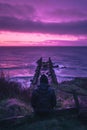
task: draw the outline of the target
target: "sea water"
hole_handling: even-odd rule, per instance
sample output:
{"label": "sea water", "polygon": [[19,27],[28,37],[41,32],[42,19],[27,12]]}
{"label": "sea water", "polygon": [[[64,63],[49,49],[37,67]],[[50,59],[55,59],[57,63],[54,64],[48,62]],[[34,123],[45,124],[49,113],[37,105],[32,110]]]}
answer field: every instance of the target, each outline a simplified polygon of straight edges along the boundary
{"label": "sea water", "polygon": [[59,67],[54,69],[57,77],[58,82],[67,81],[65,80],[70,80],[76,77],[87,77],[87,47],[57,47],[53,46],[51,47],[0,47],[0,71],[4,70],[3,71],[7,74],[5,75],[9,75],[9,78],[16,81],[21,82],[24,87],[29,87],[30,85],[30,80],[33,78],[37,64],[36,63],[36,62],[41,56],[46,62],[50,56],[52,60],[52,61],[55,67],[57,64]]}

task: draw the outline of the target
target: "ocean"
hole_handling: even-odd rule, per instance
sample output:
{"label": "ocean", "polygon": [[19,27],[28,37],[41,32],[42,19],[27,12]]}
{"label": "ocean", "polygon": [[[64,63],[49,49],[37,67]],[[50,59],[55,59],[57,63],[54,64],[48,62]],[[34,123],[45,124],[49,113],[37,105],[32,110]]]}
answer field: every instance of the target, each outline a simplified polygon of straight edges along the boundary
{"label": "ocean", "polygon": [[5,75],[9,75],[10,80],[14,80],[21,83],[24,87],[29,87],[30,85],[30,80],[33,78],[36,67],[37,66],[36,62],[41,56],[46,62],[50,56],[54,64],[55,65],[59,65],[59,68],[56,68],[54,69],[57,77],[58,82],[67,81],[65,80],[70,80],[76,77],[87,77],[87,47],[0,47],[0,71],[4,70],[3,71],[7,74]]}

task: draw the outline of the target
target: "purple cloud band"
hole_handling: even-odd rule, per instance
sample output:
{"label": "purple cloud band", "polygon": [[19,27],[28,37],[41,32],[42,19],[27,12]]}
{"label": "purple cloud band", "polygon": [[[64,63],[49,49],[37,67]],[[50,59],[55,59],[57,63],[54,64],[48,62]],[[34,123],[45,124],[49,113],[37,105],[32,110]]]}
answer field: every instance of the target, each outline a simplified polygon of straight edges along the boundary
{"label": "purple cloud band", "polygon": [[42,33],[57,34],[63,34],[78,35],[86,35],[87,33],[87,22],[86,20],[82,21],[72,22],[62,23],[64,22],[60,23],[54,23],[56,22],[52,23],[54,22],[50,23],[46,23],[38,21],[28,20],[19,19],[15,17],[6,17],[2,16],[1,18],[0,16],[0,30],[7,31],[23,32],[29,32]]}

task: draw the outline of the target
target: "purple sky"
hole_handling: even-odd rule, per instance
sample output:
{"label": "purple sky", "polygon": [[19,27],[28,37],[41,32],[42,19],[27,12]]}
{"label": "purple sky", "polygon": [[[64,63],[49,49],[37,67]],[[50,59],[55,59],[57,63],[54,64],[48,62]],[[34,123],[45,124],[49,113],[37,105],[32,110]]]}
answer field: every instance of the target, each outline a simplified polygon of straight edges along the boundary
{"label": "purple sky", "polygon": [[[60,35],[74,36],[78,38],[78,42],[81,41],[85,43],[86,46],[87,38],[87,0],[0,0],[0,34],[1,36],[2,32],[10,32],[29,33],[36,33],[54,35]],[[52,40],[51,38],[50,40]],[[81,46],[81,43],[80,44]]]}

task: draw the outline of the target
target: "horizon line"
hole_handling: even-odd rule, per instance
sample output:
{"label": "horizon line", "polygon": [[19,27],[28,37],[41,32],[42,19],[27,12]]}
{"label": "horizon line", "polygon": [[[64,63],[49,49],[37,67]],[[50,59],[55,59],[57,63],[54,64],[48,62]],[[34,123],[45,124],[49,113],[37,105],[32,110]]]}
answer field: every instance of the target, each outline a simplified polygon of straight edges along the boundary
{"label": "horizon line", "polygon": [[21,45],[17,46],[10,46],[12,45],[8,46],[3,46],[1,45],[0,47],[87,47],[87,45],[81,45],[80,46],[78,45],[79,46],[75,45],[77,46],[73,45],[75,46],[72,45],[67,46],[69,45],[62,46],[54,45],[45,45],[41,46],[35,45],[37,46],[33,45],[28,46],[30,45],[25,45],[19,46]]}

